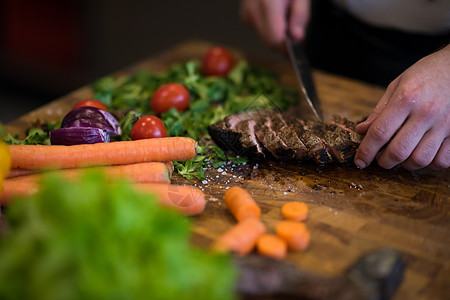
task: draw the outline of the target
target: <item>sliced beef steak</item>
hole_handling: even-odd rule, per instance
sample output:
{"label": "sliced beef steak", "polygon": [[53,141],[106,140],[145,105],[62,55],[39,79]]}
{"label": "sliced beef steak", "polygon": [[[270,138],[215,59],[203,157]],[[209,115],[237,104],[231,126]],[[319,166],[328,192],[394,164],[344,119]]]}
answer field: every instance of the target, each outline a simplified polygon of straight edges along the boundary
{"label": "sliced beef steak", "polygon": [[[291,121],[294,129],[300,139],[305,145],[308,149],[310,157],[320,165],[324,165],[333,161],[332,157],[326,145],[321,137],[321,132],[317,128],[313,127],[305,121],[298,119],[294,119],[296,120]],[[320,121],[316,123],[321,124]]]}
{"label": "sliced beef steak", "polygon": [[238,132],[242,133],[240,140],[242,147],[242,151],[239,155],[247,156],[246,153],[249,152],[253,155],[256,155],[256,159],[262,159],[265,157],[264,150],[263,146],[259,142],[256,136],[256,120],[245,120],[240,122],[237,126]]}
{"label": "sliced beef steak", "polygon": [[333,115],[333,121],[331,121],[331,124],[334,124],[339,127],[348,132],[349,132],[351,141],[356,144],[360,144],[364,136],[356,132],[355,128],[356,128],[357,123],[349,120],[347,118],[335,115],[334,117]]}
{"label": "sliced beef steak", "polygon": [[208,127],[208,131],[212,138],[220,148],[232,150],[235,154],[253,158],[254,159],[265,159],[264,149],[258,141],[255,135],[255,129],[256,121],[251,118],[257,116],[253,114],[243,113],[241,114],[228,116],[224,120],[211,125]]}
{"label": "sliced beef steak", "polygon": [[271,125],[272,129],[276,132],[279,138],[294,151],[294,159],[301,160],[308,158],[308,149],[305,145],[300,139],[295,131],[290,124],[289,126],[286,121],[281,114],[277,113],[271,118]]}
{"label": "sliced beef steak", "polygon": [[315,123],[308,122],[309,126],[311,126],[313,132],[314,132],[320,137],[334,161],[338,163],[345,164],[350,163],[353,159],[356,150],[359,144],[355,143],[351,140],[351,134],[350,132],[335,124],[329,123],[328,124],[324,123],[314,122]]}
{"label": "sliced beef steak", "polygon": [[271,116],[266,116],[258,121],[257,128],[255,133],[257,138],[270,154],[276,159],[280,161],[286,161],[292,159],[294,156],[294,150],[283,141],[273,129],[272,127]]}
{"label": "sliced beef steak", "polygon": [[344,118],[336,116],[331,123],[324,123],[317,121],[306,121],[293,117],[288,117],[276,112],[266,111],[251,111],[229,116],[222,121],[211,125],[208,130],[212,138],[221,148],[233,150],[236,154],[246,156],[252,159],[263,159],[268,155],[279,161],[296,160],[306,160],[311,159],[320,165],[324,165],[334,161],[341,164],[351,163],[363,136],[358,134],[355,130],[356,124]]}

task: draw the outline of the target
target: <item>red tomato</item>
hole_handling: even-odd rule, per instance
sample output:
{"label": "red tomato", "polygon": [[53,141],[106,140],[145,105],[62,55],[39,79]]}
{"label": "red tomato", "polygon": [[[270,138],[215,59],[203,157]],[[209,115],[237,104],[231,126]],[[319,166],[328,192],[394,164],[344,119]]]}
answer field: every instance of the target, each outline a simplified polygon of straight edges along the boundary
{"label": "red tomato", "polygon": [[155,91],[150,101],[150,105],[152,110],[158,115],[162,113],[166,112],[172,108],[174,108],[178,111],[184,111],[188,109],[190,100],[190,95],[188,90],[182,85],[178,83],[169,83],[161,86]]}
{"label": "red tomato", "polygon": [[163,122],[158,117],[149,115],[142,117],[136,122],[132,128],[131,133],[131,139],[134,140],[153,138],[167,137],[167,133],[166,128]]}
{"label": "red tomato", "polygon": [[234,64],[234,60],[232,56],[228,50],[222,47],[215,46],[209,49],[206,53],[203,58],[202,64],[203,70],[204,75],[209,76],[223,76],[227,75],[229,71],[233,68]]}
{"label": "red tomato", "polygon": [[74,105],[73,110],[74,108],[85,107],[95,107],[101,109],[105,111],[109,111],[108,110],[105,104],[98,100],[94,99],[86,99],[78,102]]}

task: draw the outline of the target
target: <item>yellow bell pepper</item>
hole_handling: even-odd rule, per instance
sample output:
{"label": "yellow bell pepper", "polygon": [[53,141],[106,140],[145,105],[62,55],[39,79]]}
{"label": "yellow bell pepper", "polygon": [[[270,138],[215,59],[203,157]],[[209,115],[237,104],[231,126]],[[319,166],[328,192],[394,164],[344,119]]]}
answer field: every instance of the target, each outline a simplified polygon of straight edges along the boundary
{"label": "yellow bell pepper", "polygon": [[11,156],[9,150],[9,148],[4,142],[0,141],[0,192],[3,188],[3,181],[9,172],[11,165]]}

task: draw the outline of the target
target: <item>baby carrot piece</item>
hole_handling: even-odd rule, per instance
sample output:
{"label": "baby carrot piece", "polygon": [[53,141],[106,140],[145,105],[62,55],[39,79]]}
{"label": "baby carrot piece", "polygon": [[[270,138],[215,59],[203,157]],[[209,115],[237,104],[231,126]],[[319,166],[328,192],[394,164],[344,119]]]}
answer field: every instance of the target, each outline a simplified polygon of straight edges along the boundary
{"label": "baby carrot piece", "polygon": [[236,219],[238,221],[242,221],[249,218],[260,218],[261,210],[260,208],[248,192],[244,189],[237,186],[234,186],[227,190],[225,193],[224,199],[227,206],[230,211]]}
{"label": "baby carrot piece", "polygon": [[97,167],[65,169],[56,170],[21,176],[9,179],[11,181],[24,181],[39,182],[45,174],[51,173],[60,175],[63,179],[72,180],[76,179],[87,170],[98,170],[103,171],[108,179],[116,179],[121,177],[126,178],[133,182],[144,183],[170,183],[170,175],[166,164],[161,162],[148,162],[146,163],[141,163],[121,165]]}
{"label": "baby carrot piece", "polygon": [[232,227],[218,238],[213,245],[213,250],[221,252],[226,252],[230,251],[238,253],[240,255],[245,255],[251,252],[254,248],[259,237],[263,235],[266,231],[265,225],[258,219],[253,218],[249,218],[237,223],[237,224]]}
{"label": "baby carrot piece", "polygon": [[310,235],[304,223],[290,220],[286,220],[282,221],[279,221],[276,225],[275,231],[278,236],[286,241],[289,249],[296,250],[304,250],[308,247],[310,239]]}
{"label": "baby carrot piece", "polygon": [[286,241],[275,235],[271,234],[264,234],[258,239],[257,244],[257,251],[262,255],[270,257],[277,259],[284,259],[287,254],[287,245]]}
{"label": "baby carrot piece", "polygon": [[206,203],[203,191],[198,188],[191,186],[187,186],[171,184],[162,184],[155,183],[151,184],[137,184],[135,185],[140,191],[152,193],[157,195],[161,204],[170,207],[174,208],[185,215],[198,215],[204,211]]}
{"label": "baby carrot piece", "polygon": [[298,221],[302,221],[306,220],[308,211],[308,208],[306,204],[301,202],[287,202],[282,206],[281,211],[282,214],[285,219],[290,220]]}
{"label": "baby carrot piece", "polygon": [[105,165],[114,165],[156,161],[160,162],[171,161],[180,161],[193,158],[196,154],[196,143],[194,139],[183,137],[168,137],[164,138],[156,138],[131,141],[121,141],[108,143],[86,144],[69,146],[57,145],[10,145],[12,168],[31,169],[51,169],[83,167]]}

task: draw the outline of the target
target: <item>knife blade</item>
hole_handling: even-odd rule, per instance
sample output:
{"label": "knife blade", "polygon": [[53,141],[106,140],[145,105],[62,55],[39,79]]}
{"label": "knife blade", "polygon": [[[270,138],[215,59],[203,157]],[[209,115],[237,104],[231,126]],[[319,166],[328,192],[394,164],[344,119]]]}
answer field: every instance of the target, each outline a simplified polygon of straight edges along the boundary
{"label": "knife blade", "polygon": [[321,108],[319,99],[316,90],[314,82],[308,60],[303,48],[302,44],[294,45],[292,39],[288,34],[285,40],[286,46],[291,63],[295,71],[298,82],[305,97],[314,114],[319,120],[319,121],[323,121],[323,114]]}

